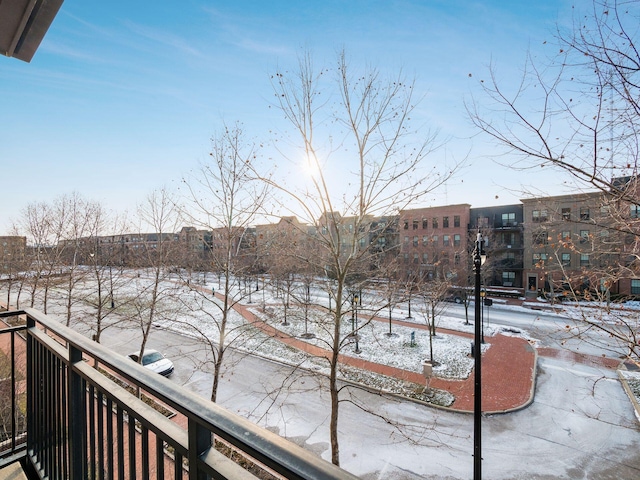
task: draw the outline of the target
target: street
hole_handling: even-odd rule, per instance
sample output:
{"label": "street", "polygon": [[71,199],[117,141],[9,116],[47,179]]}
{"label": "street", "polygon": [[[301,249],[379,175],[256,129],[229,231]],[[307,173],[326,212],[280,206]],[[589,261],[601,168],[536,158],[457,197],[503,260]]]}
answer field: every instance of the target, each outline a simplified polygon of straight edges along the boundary
{"label": "street", "polygon": [[[638,425],[631,406],[613,371],[549,358],[539,358],[535,401],[531,406],[515,413],[491,416],[483,420],[483,471],[486,479],[570,478],[640,478],[640,438]],[[405,479],[432,478],[469,479],[472,474],[473,416],[435,409],[404,400],[350,388],[354,401],[376,414],[372,414],[344,401],[340,410],[341,466],[365,479]],[[326,388],[317,388],[324,378],[259,358],[232,352],[225,363],[227,367],[218,396],[220,404],[301,445],[326,459],[330,458],[328,438],[329,405]],[[209,354],[195,341],[165,330],[153,329],[148,346],[161,350],[175,362],[176,370],[170,379],[208,399],[212,382],[206,363]],[[102,343],[123,354],[136,350],[139,343],[134,331],[110,330],[104,334]],[[491,317],[506,323],[505,316],[511,318],[511,326],[535,325],[539,333],[550,328],[554,320],[506,311],[493,315],[499,309],[493,309]]]}
{"label": "street", "polygon": [[[596,356],[605,355],[612,358],[618,358],[626,353],[625,345],[617,342],[604,332],[596,329],[591,329],[586,333],[582,331],[578,335],[576,329],[568,329],[567,325],[573,327],[577,324],[560,314],[541,310],[532,310],[519,307],[495,306],[484,308],[485,327],[499,325],[526,331],[532,339],[536,339],[538,347],[546,347],[567,350],[577,353]],[[451,303],[447,305],[445,315],[465,320],[464,306]],[[470,316],[473,317],[473,304],[470,308]],[[581,330],[585,330],[584,326]]]}

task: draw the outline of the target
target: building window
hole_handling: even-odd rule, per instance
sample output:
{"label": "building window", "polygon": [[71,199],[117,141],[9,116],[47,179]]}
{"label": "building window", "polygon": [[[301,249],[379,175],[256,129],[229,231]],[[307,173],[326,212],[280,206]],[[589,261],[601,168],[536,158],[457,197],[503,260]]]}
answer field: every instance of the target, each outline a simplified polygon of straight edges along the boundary
{"label": "building window", "polygon": [[449,246],[449,235],[443,235],[443,246]]}
{"label": "building window", "polygon": [[546,222],[548,219],[548,211],[545,209],[541,210],[533,210],[532,215],[532,221],[540,223],[541,222]]}
{"label": "building window", "polygon": [[589,241],[589,231],[587,230],[580,230],[580,243],[585,243]]}
{"label": "building window", "polygon": [[406,221],[405,219],[403,228],[406,230],[409,228],[409,223],[407,219]]}
{"label": "building window", "polygon": [[432,217],[432,228],[437,229],[438,227],[438,219],[434,217],[433,219]]}
{"label": "building window", "polygon": [[580,220],[589,220],[590,218],[590,211],[589,207],[581,207],[580,210]]}
{"label": "building window", "polygon": [[630,217],[633,218],[640,218],[640,205],[631,205],[630,208]]}
{"label": "building window", "polygon": [[480,228],[484,228],[489,227],[489,218],[487,217],[478,217],[478,225],[476,225]]}
{"label": "building window", "polygon": [[571,235],[572,234],[568,231],[562,231],[561,235],[561,239],[563,242],[567,242],[570,241]]}
{"label": "building window", "polygon": [[414,236],[413,239],[413,246],[416,247],[418,246],[418,236]]}
{"label": "building window", "polygon": [[428,236],[426,235],[425,234],[422,238],[422,245],[424,246],[428,244]]}
{"label": "building window", "polygon": [[502,232],[500,236],[501,243],[509,247],[515,245],[515,233],[506,233]]}
{"label": "building window", "polygon": [[412,225],[413,230],[417,230],[419,225],[419,224],[418,220],[413,220]]}
{"label": "building window", "polygon": [[571,208],[563,208],[561,209],[562,219],[564,221],[570,221],[571,219]]}
{"label": "building window", "polygon": [[563,266],[570,266],[571,264],[571,254],[569,253],[562,253],[561,256],[561,261]]}
{"label": "building window", "polygon": [[423,253],[423,263],[426,264],[428,263],[428,255],[427,253]]}
{"label": "building window", "polygon": [[640,294],[640,279],[631,279],[631,294],[637,295]]}
{"label": "building window", "polygon": [[448,216],[444,216],[443,219],[443,228],[449,228],[449,218]]}
{"label": "building window", "polygon": [[589,256],[588,254],[580,254],[580,266],[588,266],[590,265]]}
{"label": "building window", "polygon": [[514,211],[509,213],[503,213],[502,216],[502,226],[511,226],[515,225],[515,215]]}
{"label": "building window", "polygon": [[503,273],[502,271],[502,285],[504,286],[508,286],[510,287],[514,285],[515,279],[515,272],[504,271]]}
{"label": "building window", "polygon": [[460,254],[456,253],[454,256],[454,265],[459,265],[460,263]]}
{"label": "building window", "polygon": [[408,253],[404,253],[404,261],[407,262],[408,262],[408,257],[409,259]]}
{"label": "building window", "polygon": [[461,235],[459,234],[455,234],[454,237],[454,245],[455,247],[459,247],[461,244]]}
{"label": "building window", "polygon": [[435,245],[437,245],[439,237],[437,236],[439,235],[433,235],[432,240]]}
{"label": "building window", "polygon": [[547,245],[548,243],[548,235],[546,231],[540,231],[542,232],[537,232],[533,234],[533,243],[536,245]]}
{"label": "building window", "polygon": [[548,257],[549,256],[545,253],[533,253],[532,259],[533,257],[533,263],[536,264],[547,261]]}
{"label": "building window", "polygon": [[428,220],[425,218],[423,218],[422,221],[422,229],[427,229],[428,227]]}
{"label": "building window", "polygon": [[404,238],[404,243],[407,244],[409,243],[409,238],[410,237],[406,236]]}
{"label": "building window", "polygon": [[417,264],[419,260],[419,256],[418,253],[414,253],[413,256],[413,263],[416,263]]}
{"label": "building window", "polygon": [[460,227],[460,217],[461,216],[457,215],[455,216],[454,217],[454,226],[455,228]]}
{"label": "building window", "polygon": [[609,205],[601,205],[600,210],[600,215],[603,216],[608,216],[610,212]]}

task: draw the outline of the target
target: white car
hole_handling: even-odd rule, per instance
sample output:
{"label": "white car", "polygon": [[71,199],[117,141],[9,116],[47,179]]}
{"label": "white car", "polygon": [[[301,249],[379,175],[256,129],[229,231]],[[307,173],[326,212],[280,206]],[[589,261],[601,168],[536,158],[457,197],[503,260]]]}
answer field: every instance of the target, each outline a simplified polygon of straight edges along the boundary
{"label": "white car", "polygon": [[[146,368],[152,371],[160,374],[164,376],[169,376],[174,371],[174,367],[173,363],[157,350],[149,349],[145,349],[141,364]],[[128,355],[130,359],[138,363],[140,352],[136,352]]]}

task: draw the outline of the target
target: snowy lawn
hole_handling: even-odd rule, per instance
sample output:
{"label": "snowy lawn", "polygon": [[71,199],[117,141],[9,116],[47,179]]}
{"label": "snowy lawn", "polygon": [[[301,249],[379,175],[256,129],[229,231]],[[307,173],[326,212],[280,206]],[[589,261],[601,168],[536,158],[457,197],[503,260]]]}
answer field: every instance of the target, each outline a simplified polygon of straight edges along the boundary
{"label": "snowy lawn", "polygon": [[[466,379],[473,369],[473,360],[470,356],[471,340],[461,336],[442,333],[437,329],[444,328],[472,333],[474,326],[456,318],[447,317],[446,311],[436,318],[437,334],[430,339],[425,320],[420,313],[425,308],[416,301],[412,306],[416,315],[407,320],[405,310],[397,307],[392,310],[393,320],[414,322],[416,327],[393,324],[390,336],[388,322],[369,319],[366,303],[358,312],[358,325],[357,354],[355,337],[351,336],[353,325],[350,311],[342,318],[340,334],[340,353],[346,355],[412,372],[422,373],[422,362],[433,359],[435,376],[450,379]],[[160,289],[166,293],[157,309],[158,315],[154,321],[155,325],[195,337],[202,335],[215,342],[220,339],[221,301],[210,294],[211,290],[221,291],[215,279],[199,285],[200,291],[194,291],[195,282],[188,286],[173,282],[164,282]],[[288,325],[283,325],[283,301],[269,287],[253,293],[252,313],[284,333],[329,350],[332,343],[332,319],[317,296],[314,300],[324,307],[312,306],[308,309],[308,317],[305,323],[303,305],[292,303],[287,315]],[[269,336],[245,320],[239,313],[231,311],[225,329],[225,342],[232,347],[322,374],[329,373],[327,361],[291,347]],[[441,405],[450,405],[454,399],[451,394],[400,380],[342,365],[340,371],[341,379],[357,382],[370,387]],[[141,292],[149,289],[150,283],[144,276],[131,275],[127,281],[119,285],[117,314],[110,317],[109,323],[116,323],[116,316],[133,319],[133,313],[123,300],[135,298]],[[59,314],[63,313],[63,291],[57,290],[49,306]],[[89,297],[96,289],[94,282],[88,280],[81,286],[82,295]],[[81,317],[88,325],[91,321],[85,306],[94,302],[87,298]],[[235,298],[242,298],[241,303],[248,304],[248,298],[241,291],[235,291]],[[497,332],[492,327],[487,327],[484,333],[490,336]],[[314,338],[305,338],[304,333],[312,333]],[[379,313],[388,318],[388,309]],[[264,313],[260,306],[263,301],[266,307]],[[491,346],[485,343],[483,351]]]}

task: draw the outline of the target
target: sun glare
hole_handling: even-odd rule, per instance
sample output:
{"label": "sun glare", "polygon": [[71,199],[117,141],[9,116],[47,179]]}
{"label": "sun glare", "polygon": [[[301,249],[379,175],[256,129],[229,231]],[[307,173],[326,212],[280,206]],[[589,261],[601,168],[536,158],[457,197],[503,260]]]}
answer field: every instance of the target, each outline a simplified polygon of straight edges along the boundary
{"label": "sun glare", "polygon": [[317,159],[314,157],[310,156],[303,159],[302,164],[302,171],[306,177],[314,178],[318,176],[320,172],[320,170]]}

